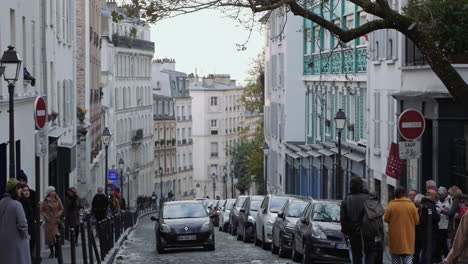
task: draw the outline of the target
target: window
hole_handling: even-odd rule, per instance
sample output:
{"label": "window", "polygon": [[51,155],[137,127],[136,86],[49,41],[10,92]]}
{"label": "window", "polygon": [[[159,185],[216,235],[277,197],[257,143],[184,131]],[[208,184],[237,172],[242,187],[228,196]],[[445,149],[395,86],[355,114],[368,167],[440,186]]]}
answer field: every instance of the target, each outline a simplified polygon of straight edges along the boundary
{"label": "window", "polygon": [[217,106],[218,104],[218,97],[211,97],[210,100],[210,105],[213,106]]}
{"label": "window", "polygon": [[218,157],[218,143],[216,142],[211,142],[210,147],[211,155],[212,159],[214,157]]}
{"label": "window", "polygon": [[374,93],[374,147],[378,149],[380,148],[380,93]]}
{"label": "window", "polygon": [[211,125],[211,128],[218,128],[217,124],[217,120],[212,120],[210,121]]}

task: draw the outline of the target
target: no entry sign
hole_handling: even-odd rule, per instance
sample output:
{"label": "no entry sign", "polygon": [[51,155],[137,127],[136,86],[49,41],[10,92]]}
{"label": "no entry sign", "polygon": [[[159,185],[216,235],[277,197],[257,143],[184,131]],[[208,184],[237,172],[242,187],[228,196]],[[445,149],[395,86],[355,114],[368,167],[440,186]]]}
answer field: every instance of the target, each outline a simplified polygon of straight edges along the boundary
{"label": "no entry sign", "polygon": [[37,97],[35,103],[34,115],[36,127],[38,129],[42,129],[45,127],[47,120],[47,111],[45,99],[42,97]]}
{"label": "no entry sign", "polygon": [[419,111],[411,109],[409,109],[400,114],[398,121],[398,127],[400,134],[404,139],[409,140],[415,140],[419,138],[423,133],[425,129],[425,120],[423,115]]}

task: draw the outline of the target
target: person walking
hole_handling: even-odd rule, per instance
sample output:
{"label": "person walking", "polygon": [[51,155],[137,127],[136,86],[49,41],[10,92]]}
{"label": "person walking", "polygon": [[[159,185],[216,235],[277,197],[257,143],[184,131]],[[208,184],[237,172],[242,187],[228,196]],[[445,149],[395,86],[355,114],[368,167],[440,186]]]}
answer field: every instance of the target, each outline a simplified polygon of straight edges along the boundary
{"label": "person walking", "polygon": [[30,252],[31,256],[33,256],[35,246],[35,242],[36,242],[34,238],[35,230],[35,224],[36,214],[33,208],[33,202],[31,196],[30,190],[28,186],[20,183],[18,187],[22,189],[22,195],[19,201],[22,205],[24,210],[28,225],[28,233],[30,237]]}
{"label": "person walking", "polygon": [[174,196],[173,192],[172,191],[171,189],[168,194],[168,200],[171,201],[173,200]]}
{"label": "person walking", "polygon": [[456,232],[460,223],[463,211],[461,208],[466,208],[468,201],[468,196],[462,193],[462,192],[458,187],[454,185],[448,189],[448,194],[452,200],[452,204],[450,209],[442,209],[441,214],[449,216],[449,225],[448,236],[450,241],[453,241]]}
{"label": "person walking", "polygon": [[97,194],[93,197],[92,204],[92,211],[97,221],[101,221],[107,217],[108,205],[108,199],[104,193],[103,195],[103,188],[98,188],[97,190]]}
{"label": "person walking", "polygon": [[435,250],[435,255],[436,253],[435,259],[437,262],[441,262],[441,260],[447,256],[449,252],[448,241],[449,218],[446,214],[441,214],[442,210],[450,210],[452,203],[452,199],[448,195],[448,190],[444,187],[439,187],[438,192],[438,199],[436,202],[437,211],[440,216],[440,220],[438,225],[439,227],[439,231],[437,235],[438,238]]}
{"label": "person walking", "polygon": [[117,196],[118,194],[118,192],[116,188],[113,188],[111,192],[111,195],[109,199],[109,208],[111,216],[113,216],[119,213],[120,211],[120,203]]}
{"label": "person walking", "polygon": [[438,223],[440,219],[440,216],[437,212],[435,203],[437,199],[437,194],[435,190],[429,189],[426,194],[426,197],[422,199],[421,203],[422,207],[422,212],[419,226],[420,226],[422,232],[421,233],[422,249],[419,256],[420,264],[432,263],[434,256],[434,251],[437,239],[438,229]]}
{"label": "person walking", "polygon": [[30,264],[31,260],[30,248],[28,230],[28,224],[23,207],[18,200],[21,198],[23,190],[20,188],[19,183],[16,179],[12,178],[7,183],[5,190],[6,192],[4,197],[0,201],[0,253],[1,263]]}
{"label": "person walking", "polygon": [[352,258],[353,264],[358,264],[362,262],[363,252],[365,256],[365,264],[374,264],[374,255],[376,247],[374,237],[367,237],[362,235],[362,224],[365,213],[365,209],[364,207],[365,203],[369,198],[369,194],[363,187],[363,183],[361,177],[353,177],[350,182],[350,193],[342,203],[341,205],[340,216],[341,228],[342,232],[350,242],[351,246]]}
{"label": "person walking", "polygon": [[74,237],[71,237],[71,233],[69,233],[70,236],[69,238],[70,242],[73,238],[75,243],[78,247],[78,242],[80,219],[79,212],[80,214],[80,202],[77,189],[71,186],[67,191],[65,202],[65,215],[66,225],[68,228],[69,232],[72,227],[74,230]]}
{"label": "person walking", "polygon": [[157,206],[157,201],[158,197],[157,196],[155,193],[156,192],[153,192],[151,197],[152,205],[152,209],[155,210],[156,210]]}
{"label": "person walking", "polygon": [[447,256],[442,263],[445,264],[450,264],[455,263],[464,264],[468,263],[468,240],[466,239],[468,232],[468,216],[464,215],[461,220],[457,231],[455,236],[453,245],[450,251]]}
{"label": "person walking", "polygon": [[411,200],[405,196],[406,192],[405,187],[401,186],[394,191],[395,199],[390,202],[384,216],[384,221],[389,224],[389,234],[390,252],[392,256],[392,264],[413,264],[413,257],[415,246],[415,229],[416,225],[419,221],[419,217],[417,209]]}
{"label": "person walking", "polygon": [[63,205],[60,199],[56,193],[54,186],[50,186],[46,188],[46,195],[44,200],[41,204],[41,214],[44,218],[45,222],[45,244],[49,245],[50,253],[49,258],[57,257],[57,251],[54,256],[54,246],[56,243],[56,234],[59,233],[59,228],[62,228],[63,223],[60,217],[62,216],[64,209]]}

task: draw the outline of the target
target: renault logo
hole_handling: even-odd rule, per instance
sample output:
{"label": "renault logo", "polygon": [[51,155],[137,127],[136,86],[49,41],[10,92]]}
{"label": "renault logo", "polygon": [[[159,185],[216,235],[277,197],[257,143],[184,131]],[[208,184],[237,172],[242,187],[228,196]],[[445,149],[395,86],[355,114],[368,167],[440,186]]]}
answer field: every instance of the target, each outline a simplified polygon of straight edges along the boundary
{"label": "renault logo", "polygon": [[185,228],[184,226],[184,230],[187,231],[190,229],[186,226]]}

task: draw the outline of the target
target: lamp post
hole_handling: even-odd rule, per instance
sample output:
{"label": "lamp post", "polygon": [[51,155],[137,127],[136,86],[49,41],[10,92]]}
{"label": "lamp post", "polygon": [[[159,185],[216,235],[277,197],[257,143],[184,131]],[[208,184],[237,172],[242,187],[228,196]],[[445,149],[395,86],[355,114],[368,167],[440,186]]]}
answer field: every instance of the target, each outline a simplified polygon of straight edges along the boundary
{"label": "lamp post", "polygon": [[264,194],[267,195],[268,193],[267,183],[268,177],[267,172],[268,172],[267,168],[268,164],[268,159],[269,147],[267,143],[265,141],[262,148],[263,149],[265,162],[264,163]]}
{"label": "lamp post", "polygon": [[160,181],[160,209],[162,205],[163,191],[162,185],[163,179],[163,168],[161,167],[159,168],[160,178],[161,176]]}
{"label": "lamp post", "polygon": [[128,209],[130,212],[130,180],[131,170],[128,166],[126,170],[127,184],[127,197]]}
{"label": "lamp post", "polygon": [[106,127],[103,132],[102,137],[102,141],[105,146],[105,185],[106,195],[108,195],[109,194],[108,189],[108,146],[110,142],[111,136],[111,134],[108,128]]}
{"label": "lamp post", "polygon": [[3,54],[0,60],[0,72],[4,72],[3,73],[4,80],[8,83],[9,103],[9,157],[10,166],[9,171],[10,178],[16,178],[15,159],[15,148],[14,125],[14,95],[15,83],[18,79],[21,67],[22,62],[19,56],[14,47],[10,45],[7,49]]}
{"label": "lamp post", "polygon": [[213,181],[213,199],[215,199],[216,184],[215,180],[216,178],[216,174],[213,172],[211,176],[211,177]]}
{"label": "lamp post", "polygon": [[227,169],[226,164],[223,169],[224,173],[223,181],[225,186],[225,199],[227,199]]}
{"label": "lamp post", "polygon": [[[346,122],[346,116],[342,109],[338,109],[340,110],[336,113],[335,120],[335,126],[337,130],[338,134],[338,150],[336,169],[337,190],[335,195],[337,199],[341,199],[342,195],[342,194],[346,193],[345,187],[346,185],[342,182],[343,180],[341,161],[341,140],[342,132],[345,126]],[[340,190],[341,188],[342,186],[342,190]]]}
{"label": "lamp post", "polygon": [[231,181],[231,198],[234,198],[234,169],[235,165],[233,161],[231,161],[230,164]]}
{"label": "lamp post", "polygon": [[[119,164],[120,174],[120,178],[119,178],[121,193],[122,197],[124,196],[123,189],[123,172],[124,166],[125,164],[123,159],[121,157],[119,160],[118,166]],[[130,201],[127,201],[127,205],[128,203]]]}

